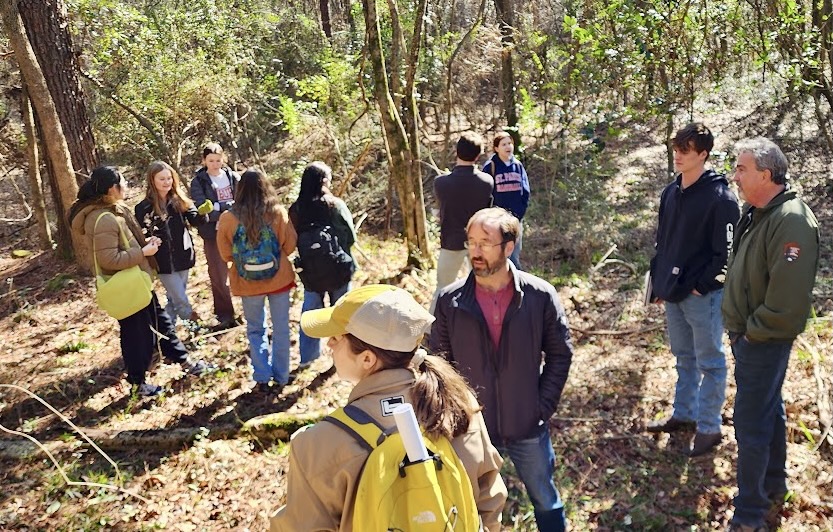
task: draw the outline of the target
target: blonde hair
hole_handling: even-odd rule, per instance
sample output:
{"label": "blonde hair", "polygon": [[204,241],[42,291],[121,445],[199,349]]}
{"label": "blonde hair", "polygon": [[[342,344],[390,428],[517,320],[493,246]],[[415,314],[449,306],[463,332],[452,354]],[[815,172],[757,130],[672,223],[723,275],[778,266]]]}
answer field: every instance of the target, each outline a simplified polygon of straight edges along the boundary
{"label": "blonde hair", "polygon": [[[163,161],[154,161],[149,166],[146,173],[146,190],[145,197],[151,201],[155,213],[163,219],[167,218],[167,202],[170,201],[176,210],[181,213],[186,211],[194,206],[193,201],[189,198],[187,193],[181,184],[180,178],[177,172],[167,163]],[[168,193],[167,197],[160,197],[155,185],[154,180],[155,176],[163,170],[169,170],[172,176],[173,181],[171,190]]]}

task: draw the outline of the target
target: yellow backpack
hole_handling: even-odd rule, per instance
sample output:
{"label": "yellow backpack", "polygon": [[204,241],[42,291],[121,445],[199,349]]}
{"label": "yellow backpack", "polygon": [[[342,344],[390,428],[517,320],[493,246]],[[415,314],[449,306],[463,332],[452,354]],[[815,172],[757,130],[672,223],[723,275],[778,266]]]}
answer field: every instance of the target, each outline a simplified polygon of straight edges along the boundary
{"label": "yellow backpack", "polygon": [[461,531],[472,532],[482,530],[471,483],[462,463],[447,438],[443,437],[433,440],[423,434],[423,439],[431,458],[423,462],[409,463],[402,439],[396,428],[385,429],[371,416],[354,405],[348,405],[331,413],[325,420],[337,425],[354,437],[369,453],[360,478],[355,499],[353,526],[354,531],[382,532],[386,531],[421,532]]}

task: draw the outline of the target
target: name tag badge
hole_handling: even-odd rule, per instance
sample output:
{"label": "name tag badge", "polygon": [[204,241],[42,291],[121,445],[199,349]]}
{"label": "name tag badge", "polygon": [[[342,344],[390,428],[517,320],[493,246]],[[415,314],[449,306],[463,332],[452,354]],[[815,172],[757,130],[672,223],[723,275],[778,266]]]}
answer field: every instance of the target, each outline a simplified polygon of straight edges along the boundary
{"label": "name tag badge", "polygon": [[393,410],[398,406],[405,403],[405,399],[404,396],[398,396],[394,397],[386,398],[380,401],[381,411],[383,416],[389,416],[393,415]]}

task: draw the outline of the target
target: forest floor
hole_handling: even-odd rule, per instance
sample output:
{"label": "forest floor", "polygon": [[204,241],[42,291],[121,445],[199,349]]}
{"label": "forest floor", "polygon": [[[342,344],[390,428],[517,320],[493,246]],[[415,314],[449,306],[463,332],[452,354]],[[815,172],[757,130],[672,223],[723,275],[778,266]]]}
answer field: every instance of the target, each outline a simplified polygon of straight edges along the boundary
{"label": "forest floor", "polygon": [[[6,282],[0,303],[0,382],[29,389],[107,446],[110,464],[41,403],[19,391],[0,387],[0,424],[44,443],[72,481],[118,485],[122,491],[87,485],[68,485],[44,453],[20,436],[0,433],[0,530],[264,530],[270,513],[284,501],[288,446],[284,442],[238,433],[240,424],[277,411],[300,415],[322,413],[343,404],[351,386],[339,380],[325,354],[272,401],[253,394],[244,327],[211,336],[206,329],[181,331],[195,354],[221,366],[220,372],[200,379],[185,377],[177,366],[160,364],[149,380],[172,389],[170,394],[155,399],[132,398],[124,381],[115,322],[95,307],[92,279],[46,252],[15,260],[10,251],[27,246],[25,232],[0,248],[0,277]],[[670,412],[676,374],[664,330],[662,307],[642,304],[641,284],[655,221],[656,202],[663,183],[664,151],[652,131],[635,129],[626,139],[608,142],[605,154],[613,171],[604,192],[614,217],[599,220],[589,238],[609,233],[608,243],[619,243],[609,262],[565,276],[551,244],[560,240],[559,228],[548,226],[546,208],[540,204],[531,211],[524,258],[532,271],[557,283],[573,330],[575,350],[572,372],[551,428],[558,457],[557,482],[565,499],[572,530],[723,530],[730,519],[737,453],[732,422],[735,389],[731,356],[721,445],[713,453],[690,460],[684,453],[693,434],[651,435],[643,431],[645,423]],[[796,344],[784,388],[788,419],[788,473],[793,495],[773,519],[784,530],[833,530],[833,437],[830,433],[831,389],[833,250],[826,234],[816,300],[818,314]],[[400,239],[385,240],[361,230],[356,285],[382,281],[402,286],[427,306],[433,289],[433,271],[400,273],[406,251]],[[784,134],[784,142],[794,139],[793,153],[811,149],[815,156],[802,159],[803,173],[814,176],[803,188],[824,229],[833,227],[832,201],[825,192],[827,173],[820,148]],[[532,510],[510,468],[505,471],[511,494],[503,515],[506,530],[535,530]],[[211,298],[204,263],[199,260],[190,280],[189,294],[202,317],[211,315]],[[301,292],[296,289],[290,316],[293,338],[297,339]],[[172,446],[158,442],[159,433],[187,435]],[[134,439],[120,445],[104,437],[127,430]],[[293,339],[291,368],[298,366],[297,341]],[[620,250],[639,249],[642,257]]]}

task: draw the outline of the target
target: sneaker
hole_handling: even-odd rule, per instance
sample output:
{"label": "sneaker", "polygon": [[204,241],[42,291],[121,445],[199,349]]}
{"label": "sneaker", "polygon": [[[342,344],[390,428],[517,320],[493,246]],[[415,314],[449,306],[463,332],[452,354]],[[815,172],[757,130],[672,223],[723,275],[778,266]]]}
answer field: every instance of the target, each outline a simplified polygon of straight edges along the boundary
{"label": "sneaker", "polygon": [[163,394],[165,390],[162,386],[152,384],[148,383],[137,384],[139,385],[134,384],[131,389],[131,393],[143,397],[154,397]]}
{"label": "sneaker", "polygon": [[299,364],[296,371],[302,371],[308,368],[312,365],[312,361],[307,361],[309,362],[304,362]]}
{"label": "sneaker", "polygon": [[203,376],[218,371],[219,368],[213,364],[203,360],[191,361],[189,360],[182,363],[182,367],[186,374],[197,377]]}
{"label": "sneaker", "polygon": [[690,457],[695,457],[703,455],[710,451],[720,443],[722,439],[721,433],[706,433],[696,432],[691,448],[687,455]]}
{"label": "sneaker", "polygon": [[686,429],[693,429],[696,425],[694,421],[686,421],[672,416],[661,420],[649,422],[645,430],[650,433],[673,432]]}
{"label": "sneaker", "polygon": [[270,386],[270,382],[257,382],[251,392],[261,395],[268,395],[274,392],[273,391]]}

